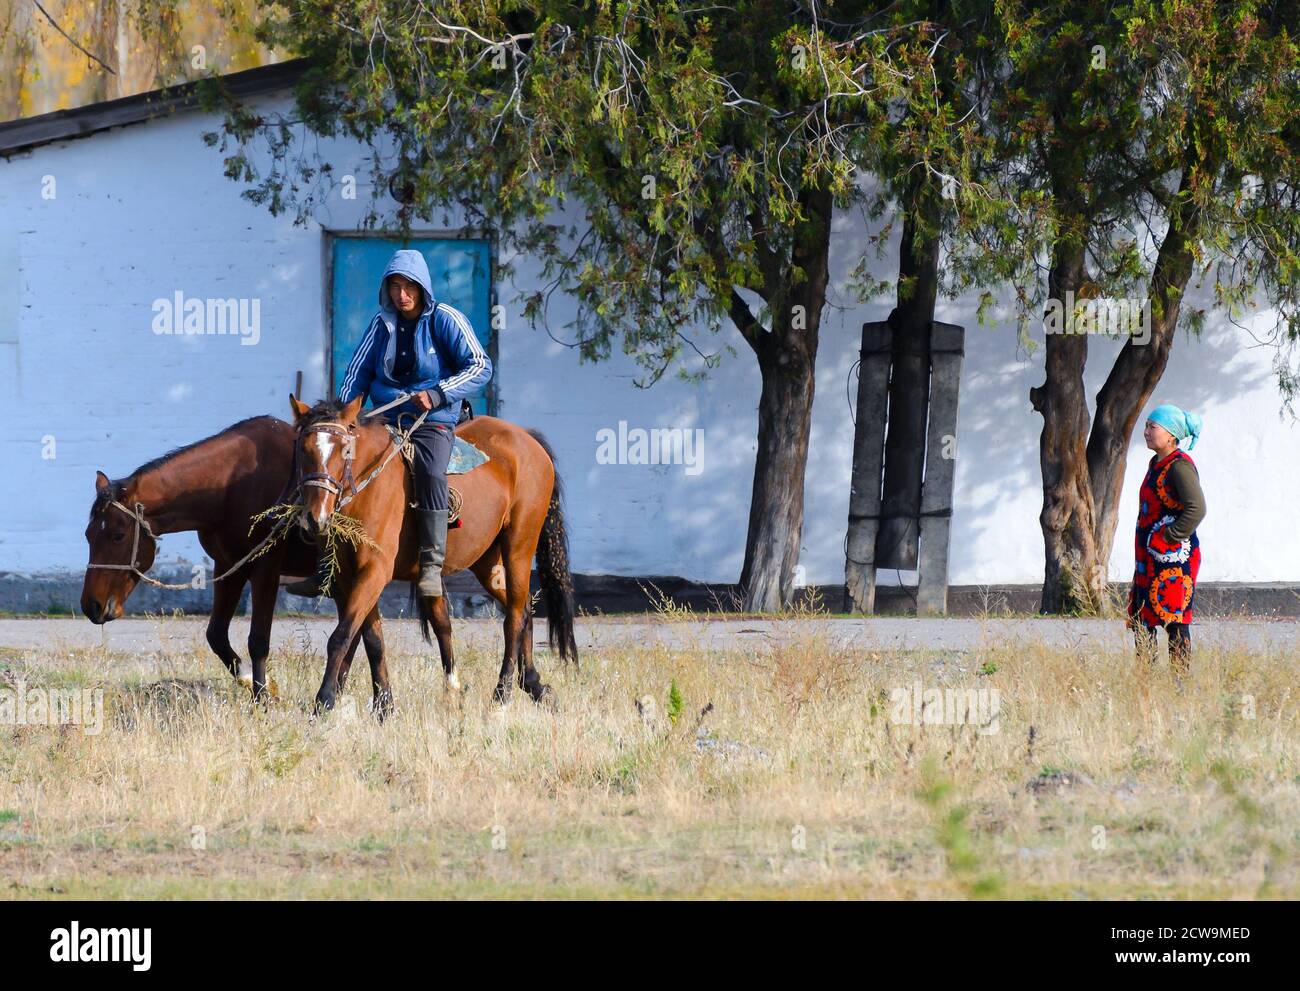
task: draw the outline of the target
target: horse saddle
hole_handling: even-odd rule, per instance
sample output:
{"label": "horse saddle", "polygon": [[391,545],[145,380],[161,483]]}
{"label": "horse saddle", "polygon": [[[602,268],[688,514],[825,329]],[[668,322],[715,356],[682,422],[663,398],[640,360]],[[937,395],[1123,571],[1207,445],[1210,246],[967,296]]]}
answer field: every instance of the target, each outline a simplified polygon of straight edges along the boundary
{"label": "horse saddle", "polygon": [[490,457],[467,441],[459,437],[455,437],[453,447],[447,469],[447,474],[464,474],[488,461]]}
{"label": "horse saddle", "polygon": [[[449,475],[466,473],[490,460],[488,455],[463,438],[455,436],[446,472]],[[402,455],[409,465],[413,460],[413,450],[409,442],[402,448]],[[394,441],[398,440],[402,433],[389,424],[388,429]]]}
{"label": "horse saddle", "polygon": [[[452,451],[449,459],[446,473],[450,475],[466,473],[490,460],[488,455],[463,438],[456,436],[453,441]],[[448,526],[453,529],[459,527],[462,502],[459,491],[449,485],[449,511]],[[412,463],[414,454],[412,446],[409,442],[402,447],[402,455],[409,467]],[[387,427],[395,442],[400,438],[401,432],[391,425]]]}

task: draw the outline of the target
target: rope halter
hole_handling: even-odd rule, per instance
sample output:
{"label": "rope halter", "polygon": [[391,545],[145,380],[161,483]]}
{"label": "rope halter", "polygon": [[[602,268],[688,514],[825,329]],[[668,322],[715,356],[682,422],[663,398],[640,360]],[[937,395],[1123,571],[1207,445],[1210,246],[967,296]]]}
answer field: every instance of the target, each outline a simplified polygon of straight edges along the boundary
{"label": "rope halter", "polygon": [[137,501],[133,510],[115,499],[109,501],[105,508],[116,507],[135,522],[130,564],[104,564],[91,562],[87,565],[88,569],[122,570],[131,571],[141,577],[145,577],[139,567],[138,554],[140,536],[142,529],[155,543],[155,553],[158,539],[145,518],[143,504]]}

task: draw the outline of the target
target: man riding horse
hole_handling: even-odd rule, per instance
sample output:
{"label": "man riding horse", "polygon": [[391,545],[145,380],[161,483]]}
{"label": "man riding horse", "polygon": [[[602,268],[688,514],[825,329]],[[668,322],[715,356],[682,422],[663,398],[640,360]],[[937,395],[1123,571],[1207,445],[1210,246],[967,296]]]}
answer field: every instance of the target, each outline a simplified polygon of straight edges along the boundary
{"label": "man riding horse", "polygon": [[[339,400],[346,404],[359,396],[368,397],[374,406],[383,406],[408,393],[411,398],[382,414],[394,426],[405,427],[428,410],[425,420],[409,437],[414,450],[414,493],[419,540],[419,595],[442,596],[441,574],[446,554],[449,506],[446,474],[462,399],[478,390],[492,378],[493,366],[462,311],[435,299],[425,258],[418,250],[396,250],[381,279],[378,310],[348,366],[339,391]],[[323,563],[314,576],[285,588],[295,595],[318,596],[326,580],[327,568]]]}

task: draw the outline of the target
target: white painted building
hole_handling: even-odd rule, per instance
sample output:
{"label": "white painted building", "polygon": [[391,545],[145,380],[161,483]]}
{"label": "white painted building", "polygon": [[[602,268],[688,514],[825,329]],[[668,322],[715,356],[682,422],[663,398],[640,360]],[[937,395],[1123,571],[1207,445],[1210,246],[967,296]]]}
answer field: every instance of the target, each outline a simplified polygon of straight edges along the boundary
{"label": "white painted building", "polygon": [[[359,148],[323,145],[338,174],[355,172],[360,186],[356,201],[334,198],[307,229],[240,199],[241,186],[223,177],[220,153],[199,137],[219,122],[198,110],[188,109],[125,126],[104,127],[75,140],[65,135],[96,116],[79,110],[0,128],[0,294],[0,506],[0,571],[20,575],[80,574],[87,560],[83,534],[96,468],[120,478],[148,459],[257,413],[288,417],[287,395],[301,371],[305,399],[328,393],[328,232],[355,230],[369,191]],[[731,343],[737,351],[700,386],[665,378],[648,391],[635,388],[636,367],[619,355],[607,363],[579,366],[576,354],[527,324],[515,295],[538,285],[536,267],[521,258],[514,281],[492,287],[506,317],[495,342],[497,414],[547,434],[567,484],[573,569],[586,574],[678,576],[708,582],[734,582],[742,564],[754,456],[759,377],[753,357],[733,328],[695,334],[709,352]],[[1213,312],[1202,340],[1179,339],[1155,401],[1171,401],[1204,414],[1205,432],[1195,452],[1209,506],[1203,526],[1203,582],[1300,582],[1300,529],[1284,522],[1277,494],[1300,490],[1300,428],[1280,416],[1271,351]],[[1038,441],[1041,419],[1029,407],[1028,390],[1042,381],[1042,351],[1023,353],[1010,320],[992,328],[976,325],[973,300],[941,301],[937,318],[968,327],[962,379],[950,580],[953,584],[1039,583],[1043,572]],[[801,562],[808,584],[842,584],[852,438],[849,378],[864,321],[884,319],[890,300],[859,306],[844,287],[859,250],[855,217],[845,214],[835,224],[832,294],[820,341]],[[171,336],[154,333],[154,300],[186,297],[260,300],[260,328],[255,345],[236,335]],[[601,429],[618,431],[621,420],[630,428],[678,427],[704,430],[699,465],[608,465],[597,458]],[[1121,523],[1109,569],[1113,581],[1131,576],[1130,518],[1145,461],[1139,429],[1131,447]],[[1087,381],[1095,394],[1119,345],[1095,338]],[[200,560],[202,553],[192,535],[165,537],[160,562]],[[572,310],[559,299],[550,314],[557,337]],[[286,90],[258,95],[261,104],[288,106]],[[879,276],[896,272],[896,253],[880,261]],[[32,146],[42,127],[64,138]]]}

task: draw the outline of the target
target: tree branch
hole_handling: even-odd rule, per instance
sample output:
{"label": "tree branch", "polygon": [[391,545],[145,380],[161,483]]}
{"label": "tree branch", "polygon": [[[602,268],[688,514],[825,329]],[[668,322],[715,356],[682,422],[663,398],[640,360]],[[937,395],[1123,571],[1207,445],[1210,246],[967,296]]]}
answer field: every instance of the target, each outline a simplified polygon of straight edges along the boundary
{"label": "tree branch", "polygon": [[115,71],[102,60],[76,42],[54,19],[38,0],[33,0],[34,5],[54,28],[72,45],[88,57],[99,64],[111,74],[116,75]]}

